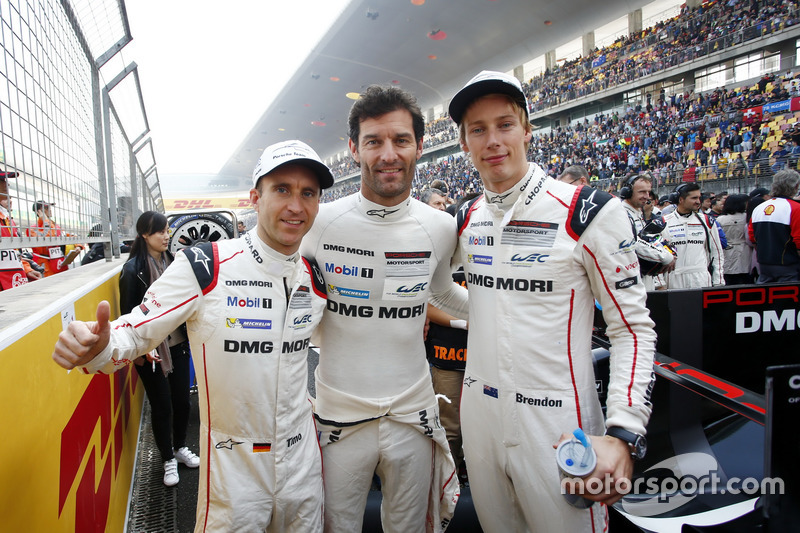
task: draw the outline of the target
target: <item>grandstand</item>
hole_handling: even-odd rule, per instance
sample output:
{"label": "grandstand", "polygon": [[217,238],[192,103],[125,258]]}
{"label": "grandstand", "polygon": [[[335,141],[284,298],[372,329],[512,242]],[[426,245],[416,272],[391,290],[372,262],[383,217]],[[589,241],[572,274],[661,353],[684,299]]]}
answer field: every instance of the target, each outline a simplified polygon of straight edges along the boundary
{"label": "grandstand", "polygon": [[[800,116],[800,103],[793,99],[800,95],[800,72],[797,68],[798,6],[794,3],[707,2],[694,8],[684,7],[679,14],[617,39],[609,45],[562,64],[523,81],[535,130],[528,156],[555,177],[571,164],[581,164],[590,171],[596,186],[614,192],[620,179],[632,172],[649,170],[657,179],[657,188],[671,188],[685,179],[698,179],[706,189],[746,191],[769,182],[775,165],[797,164],[797,160],[777,153],[784,142],[790,150],[795,124]],[[428,122],[424,147],[426,160],[442,160],[430,166],[423,164],[415,186],[417,195],[431,178],[445,179],[456,195],[481,186],[457,147],[458,131],[445,115]],[[325,199],[334,199],[356,190],[357,169],[351,160],[343,158],[332,168],[345,183],[327,194]],[[755,139],[763,138],[758,151],[733,141],[747,129],[753,131]]]}

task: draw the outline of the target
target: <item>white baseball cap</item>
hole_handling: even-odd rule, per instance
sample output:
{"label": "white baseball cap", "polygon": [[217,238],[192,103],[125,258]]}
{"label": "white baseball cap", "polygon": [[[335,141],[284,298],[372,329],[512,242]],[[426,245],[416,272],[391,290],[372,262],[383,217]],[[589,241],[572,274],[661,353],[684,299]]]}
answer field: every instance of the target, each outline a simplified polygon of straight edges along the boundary
{"label": "white baseball cap", "polygon": [[322,190],[333,185],[334,179],[330,170],[321,160],[318,155],[311,147],[299,140],[290,140],[281,142],[268,146],[262,154],[254,170],[253,177],[253,187],[257,185],[259,179],[285,164],[291,163],[304,165],[314,171],[319,181]]}
{"label": "white baseball cap", "polygon": [[504,94],[513,98],[525,111],[527,117],[529,117],[529,109],[527,100],[519,80],[512,76],[501,72],[484,70],[469,81],[452,99],[449,105],[449,114],[456,123],[460,124],[464,113],[470,104],[479,97],[490,94]]}

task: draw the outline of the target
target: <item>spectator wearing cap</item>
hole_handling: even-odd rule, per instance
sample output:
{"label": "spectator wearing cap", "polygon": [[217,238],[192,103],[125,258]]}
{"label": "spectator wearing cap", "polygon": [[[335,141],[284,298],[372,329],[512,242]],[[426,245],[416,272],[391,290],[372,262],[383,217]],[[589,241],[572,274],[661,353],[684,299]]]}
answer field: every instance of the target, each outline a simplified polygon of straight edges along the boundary
{"label": "spectator wearing cap", "polygon": [[788,159],[791,152],[786,148],[785,141],[781,141],[779,145],[779,149],[772,154],[775,159],[775,163],[771,167],[773,172],[776,172],[786,167],[788,163]]}
{"label": "spectator wearing cap", "polygon": [[[0,291],[7,290],[37,279],[41,279],[41,274],[32,268],[28,261],[23,260],[19,250],[11,249],[1,249],[0,254]],[[18,176],[17,172],[0,172],[0,238],[6,238],[19,237],[18,230],[11,216],[12,200],[9,192],[7,180]]]}
{"label": "spectator wearing cap", "polygon": [[[37,222],[36,226],[27,230],[27,237],[55,237],[63,235],[61,229],[52,219],[52,207],[56,204],[42,200],[38,200],[33,203],[32,209],[37,216]],[[65,257],[64,254],[64,247],[59,245],[45,246],[32,248],[34,260],[41,264],[45,270],[44,276],[48,277],[64,271],[69,268],[63,265]]]}
{"label": "spectator wearing cap", "polygon": [[430,183],[430,188],[437,190],[444,199],[445,203],[445,208],[450,205],[454,204],[454,200],[450,197],[450,189],[446,181],[439,179],[435,179]]}

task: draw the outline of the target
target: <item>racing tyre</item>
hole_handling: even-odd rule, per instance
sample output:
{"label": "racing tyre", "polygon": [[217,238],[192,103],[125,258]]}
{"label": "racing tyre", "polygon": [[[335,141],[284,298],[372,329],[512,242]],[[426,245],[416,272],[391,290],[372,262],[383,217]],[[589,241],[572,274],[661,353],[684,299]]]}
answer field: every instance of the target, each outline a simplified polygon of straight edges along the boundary
{"label": "racing tyre", "polygon": [[212,242],[234,238],[234,229],[233,222],[223,215],[216,213],[199,213],[179,216],[170,221],[169,228],[171,235],[169,249],[172,255],[184,248],[205,242]]}

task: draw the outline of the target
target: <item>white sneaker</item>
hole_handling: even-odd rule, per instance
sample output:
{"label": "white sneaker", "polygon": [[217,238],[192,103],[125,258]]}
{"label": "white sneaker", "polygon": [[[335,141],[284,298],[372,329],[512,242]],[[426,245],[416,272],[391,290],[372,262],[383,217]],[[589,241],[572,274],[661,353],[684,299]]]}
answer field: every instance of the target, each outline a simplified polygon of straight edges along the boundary
{"label": "white sneaker", "polygon": [[176,459],[172,459],[164,462],[164,475],[163,482],[165,485],[170,487],[176,485],[179,481],[178,468]]}
{"label": "white sneaker", "polygon": [[174,456],[177,461],[185,465],[190,468],[195,468],[199,467],[200,463],[200,458],[186,447],[183,447],[178,450],[174,452]]}

